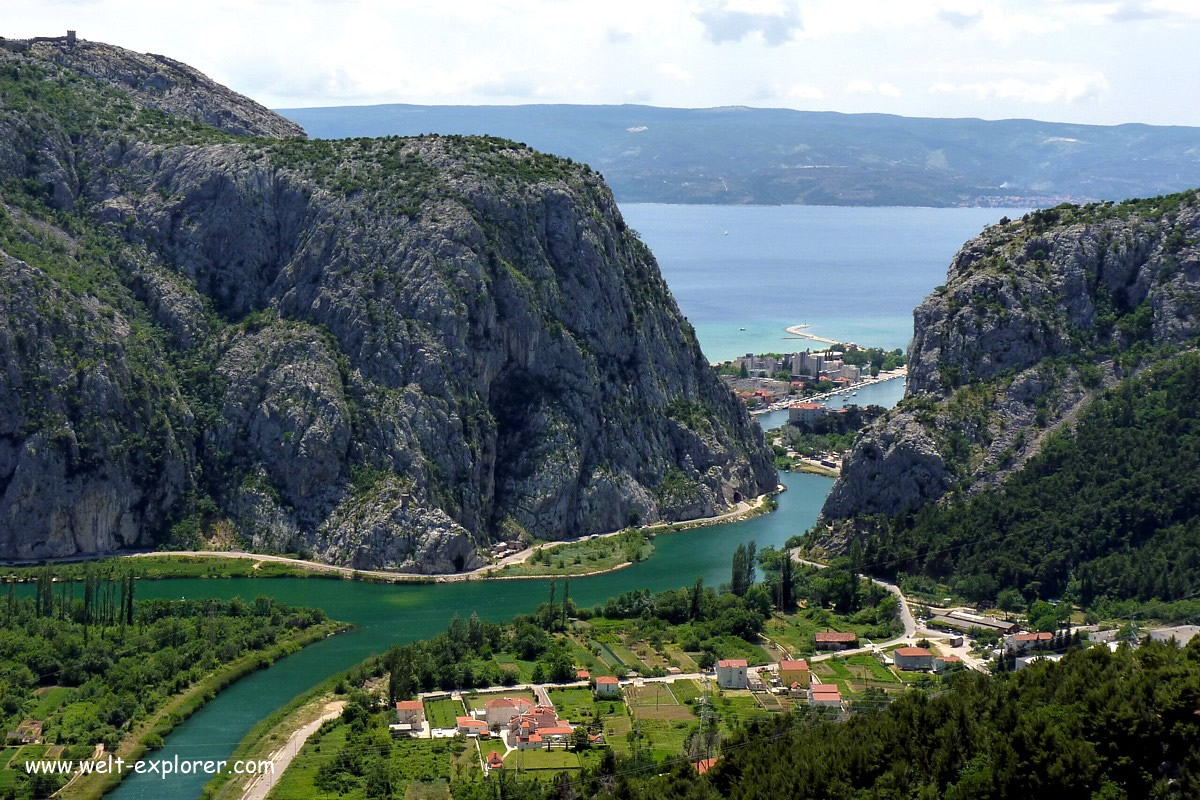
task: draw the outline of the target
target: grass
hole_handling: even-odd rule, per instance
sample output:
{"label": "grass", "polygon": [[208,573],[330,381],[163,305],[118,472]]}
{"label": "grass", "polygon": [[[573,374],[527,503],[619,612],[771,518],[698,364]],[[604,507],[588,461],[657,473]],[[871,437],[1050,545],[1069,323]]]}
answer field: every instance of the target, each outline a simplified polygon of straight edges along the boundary
{"label": "grass", "polygon": [[436,700],[426,701],[424,705],[427,720],[432,728],[456,728],[456,717],[465,715],[464,707],[460,700],[445,698]]}
{"label": "grass", "polygon": [[59,687],[55,686],[37,690],[37,704],[28,714],[33,719],[43,720],[67,701],[71,696],[74,690],[68,687]]}
{"label": "grass", "polygon": [[670,644],[665,647],[669,662],[674,662],[682,671],[690,673],[699,671],[698,665],[693,658],[678,647],[677,645]]}
{"label": "grass", "polygon": [[625,691],[627,700],[630,707],[634,708],[642,706],[655,707],[666,705],[676,706],[680,704],[666,683],[650,683],[642,686],[628,686]]}
{"label": "grass", "polygon": [[561,544],[547,544],[539,548],[525,561],[519,564],[512,564],[490,571],[490,575],[503,577],[526,576],[568,576],[610,570],[625,564],[646,560],[655,551],[652,539],[643,532],[636,530],[627,530],[615,536],[600,537],[584,541]]}
{"label": "grass", "polygon": [[702,697],[703,691],[699,684],[695,681],[690,679],[675,680],[671,685],[672,692],[680,703],[686,704],[694,700],[698,700]]}
{"label": "grass", "polygon": [[505,769],[538,770],[578,770],[580,766],[580,758],[575,752],[562,749],[552,750],[535,750],[515,751],[509,754],[505,761]]}
{"label": "grass", "polygon": [[847,619],[824,609],[802,609],[797,612],[786,616],[777,614],[767,621],[765,635],[788,649],[795,658],[810,655],[816,653],[814,637],[815,633],[826,630],[852,631],[862,638],[876,626],[851,624]]}
{"label": "grass", "polygon": [[595,711],[595,703],[590,689],[572,688],[570,689],[550,689],[548,693],[560,717],[576,722],[589,718]]}
{"label": "grass", "polygon": [[694,720],[689,716],[688,720],[638,719],[637,728],[655,757],[673,758],[680,756],[684,751],[687,737],[696,727]]}

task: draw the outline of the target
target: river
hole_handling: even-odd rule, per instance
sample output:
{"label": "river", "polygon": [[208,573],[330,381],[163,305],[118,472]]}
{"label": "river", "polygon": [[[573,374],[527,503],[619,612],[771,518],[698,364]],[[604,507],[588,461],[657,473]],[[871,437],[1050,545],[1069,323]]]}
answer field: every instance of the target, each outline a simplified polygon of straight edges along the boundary
{"label": "river", "polygon": [[[269,579],[177,579],[139,582],[139,597],[221,597],[266,595],[288,604],[322,607],[330,617],[355,624],[354,630],[325,640],[231,685],[171,733],[155,758],[226,759],[243,736],[262,718],[319,681],[395,644],[428,637],[444,630],[453,614],[499,620],[532,610],[548,597],[546,580],[464,582],[444,584],[377,584],[318,578],[277,578]],[[592,605],[625,591],[644,588],[655,591],[689,585],[700,575],[712,586],[728,581],[732,554],[738,543],[755,540],[759,547],[779,545],[812,525],[832,483],[828,478],[798,473],[781,476],[788,490],[779,496],[779,510],[748,520],[657,537],[655,554],[644,563],[603,575],[570,580],[570,595],[579,605]],[[130,775],[110,796],[123,800],[198,797],[208,776],[173,775],[166,781],[155,775]]]}

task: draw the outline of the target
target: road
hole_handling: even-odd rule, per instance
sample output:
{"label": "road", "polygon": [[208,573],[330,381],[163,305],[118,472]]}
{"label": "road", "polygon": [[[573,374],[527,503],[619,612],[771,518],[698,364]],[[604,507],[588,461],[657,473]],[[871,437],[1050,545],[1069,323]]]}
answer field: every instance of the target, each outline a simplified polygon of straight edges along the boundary
{"label": "road", "polygon": [[[531,547],[498,561],[467,572],[447,574],[425,574],[378,570],[358,569],[289,557],[240,551],[184,551],[116,552],[105,555],[123,557],[180,556],[251,559],[256,561],[285,563],[304,569],[342,574],[349,577],[354,575],[396,581],[435,582],[440,583],[473,580],[510,580],[557,577],[581,577],[611,570],[583,574],[523,576],[495,576],[487,574],[508,565],[522,563],[530,557],[536,548]],[[732,509],[722,514],[675,523],[684,526],[700,527],[732,521],[762,506],[773,493],[766,493],[750,500],[738,502]],[[540,546],[547,550],[560,546],[593,538],[601,538],[619,535],[623,530],[557,541]],[[94,559],[94,555],[56,559],[62,561]],[[16,565],[24,562],[2,562],[8,565]],[[28,563],[45,563],[45,559]]]}
{"label": "road", "polygon": [[[909,640],[915,637],[918,631],[918,626],[906,599],[898,586],[879,579],[864,575],[859,575],[895,595],[899,602],[901,621],[904,627],[904,635],[883,643],[877,644],[876,647],[883,648]],[[824,570],[829,565],[801,558],[799,554],[800,547],[788,551],[795,562]],[[845,653],[851,651],[839,651]]]}
{"label": "road", "polygon": [[247,785],[242,795],[242,800],[265,800],[270,791],[291,762],[299,753],[307,739],[316,732],[325,721],[340,716],[345,703],[341,701],[335,701],[326,705],[321,716],[292,733],[292,734],[280,749],[271,754],[270,759],[273,763],[273,772],[260,774]]}

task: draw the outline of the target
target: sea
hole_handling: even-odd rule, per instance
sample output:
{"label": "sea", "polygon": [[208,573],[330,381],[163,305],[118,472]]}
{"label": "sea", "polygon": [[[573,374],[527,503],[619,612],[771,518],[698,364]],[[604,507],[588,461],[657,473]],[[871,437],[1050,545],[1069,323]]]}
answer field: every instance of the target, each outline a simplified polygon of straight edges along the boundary
{"label": "sea", "polygon": [[626,221],[650,247],[682,311],[694,327],[704,353],[710,361],[725,361],[746,353],[781,352],[823,348],[823,344],[787,335],[785,328],[807,322],[811,334],[866,346],[906,349],[913,335],[912,310],[937,286],[945,282],[948,265],[961,244],[1004,216],[1019,217],[1028,209],[966,208],[669,205],[663,204],[623,204],[619,207]]}

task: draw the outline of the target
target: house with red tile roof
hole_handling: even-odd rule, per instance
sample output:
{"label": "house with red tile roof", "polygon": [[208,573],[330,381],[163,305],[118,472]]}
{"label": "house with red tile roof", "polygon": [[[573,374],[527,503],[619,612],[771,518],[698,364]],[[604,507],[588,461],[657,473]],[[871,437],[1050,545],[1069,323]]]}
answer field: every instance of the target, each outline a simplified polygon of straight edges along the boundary
{"label": "house with red tile roof", "polygon": [[809,688],[808,698],[811,705],[834,707],[840,707],[841,703],[840,689],[834,684],[826,684],[812,683]]}
{"label": "house with red tile roof", "polygon": [[813,634],[817,649],[834,650],[848,649],[856,645],[858,640],[857,634],[850,632],[824,631]]}
{"label": "house with red tile roof", "polygon": [[578,669],[576,672],[576,680],[590,680],[591,675],[589,670],[583,669]]}
{"label": "house with red tile roof", "polygon": [[726,659],[718,662],[716,673],[718,685],[723,688],[742,689],[747,688],[747,676],[748,662],[744,659]]}
{"label": "house with red tile roof", "polygon": [[456,718],[456,728],[458,732],[464,735],[478,735],[487,731],[488,727],[485,721],[469,716],[460,716]]}
{"label": "house with red tile roof", "polygon": [[618,696],[620,692],[620,686],[617,678],[610,676],[600,676],[595,679],[595,691],[598,696],[607,697],[611,697]]}
{"label": "house with red tile roof", "polygon": [[497,698],[487,702],[485,706],[486,721],[489,728],[506,726],[512,718],[533,708],[533,703],[523,696]]}
{"label": "house with red tile roof", "polygon": [[719,760],[719,756],[711,758],[702,759],[694,763],[694,765],[698,773],[702,775],[711,769]]}
{"label": "house with red tile roof", "polygon": [[962,660],[959,656],[953,655],[947,655],[943,656],[937,656],[933,658],[933,668],[935,672],[943,672],[949,669],[952,669],[963,664]]}
{"label": "house with red tile roof", "polygon": [[778,671],[778,677],[783,686],[792,687],[795,683],[806,687],[810,679],[810,670],[807,660],[801,659],[799,660],[783,660],[779,662]]}
{"label": "house with red tile roof", "polygon": [[932,654],[928,649],[917,647],[901,647],[892,652],[895,665],[899,669],[908,671],[928,669],[932,668]]}
{"label": "house with red tile roof", "polygon": [[501,769],[503,768],[503,759],[497,751],[493,750],[487,757],[487,766],[489,771]]}
{"label": "house with red tile roof", "polygon": [[1050,647],[1053,642],[1054,634],[1047,632],[1029,632],[1025,633],[1018,633],[1008,637],[1005,641],[1008,649],[1020,652],[1031,650],[1040,647]]}
{"label": "house with red tile roof", "polygon": [[404,725],[410,725],[415,730],[420,730],[423,726],[425,719],[423,703],[417,699],[410,701],[399,701],[395,703],[395,707],[397,718],[397,724]]}

